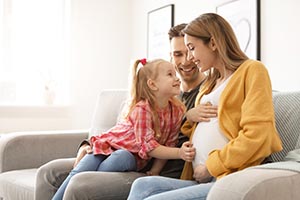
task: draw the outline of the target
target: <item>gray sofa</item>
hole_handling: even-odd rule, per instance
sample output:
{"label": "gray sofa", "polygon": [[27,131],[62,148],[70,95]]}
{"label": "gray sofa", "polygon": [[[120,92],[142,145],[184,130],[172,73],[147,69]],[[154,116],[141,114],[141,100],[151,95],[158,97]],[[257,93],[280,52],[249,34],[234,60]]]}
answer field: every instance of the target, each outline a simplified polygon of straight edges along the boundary
{"label": "gray sofa", "polygon": [[[106,90],[100,93],[94,116],[92,122],[92,128],[88,131],[69,131],[43,132],[11,133],[0,138],[0,200],[46,200],[51,198],[72,167],[76,153],[78,145],[82,140],[89,137],[88,134],[96,134],[113,126],[116,120],[127,94],[126,90]],[[226,176],[215,183],[210,192],[207,199],[212,200],[222,199],[223,200],[253,199],[274,200],[279,199],[292,200],[300,199],[300,191],[298,187],[300,183],[299,163],[295,161],[285,161],[287,154],[291,151],[300,147],[300,92],[274,92],[274,102],[277,128],[283,141],[284,150],[271,156],[274,163],[246,169],[242,171]],[[137,172],[123,173],[93,172],[85,172],[76,177],[70,183],[70,189],[68,199],[126,199],[132,182],[138,177],[145,175]],[[90,197],[88,195],[97,190],[98,196]]]}

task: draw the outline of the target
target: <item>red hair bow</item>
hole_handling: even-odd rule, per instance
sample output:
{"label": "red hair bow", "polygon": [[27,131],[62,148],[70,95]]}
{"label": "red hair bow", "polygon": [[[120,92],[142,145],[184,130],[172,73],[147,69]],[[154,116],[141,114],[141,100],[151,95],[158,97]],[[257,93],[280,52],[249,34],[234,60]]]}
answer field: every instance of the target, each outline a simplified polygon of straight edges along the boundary
{"label": "red hair bow", "polygon": [[143,64],[141,65],[145,65],[147,62],[146,58],[142,58],[144,59],[140,59],[140,62]]}

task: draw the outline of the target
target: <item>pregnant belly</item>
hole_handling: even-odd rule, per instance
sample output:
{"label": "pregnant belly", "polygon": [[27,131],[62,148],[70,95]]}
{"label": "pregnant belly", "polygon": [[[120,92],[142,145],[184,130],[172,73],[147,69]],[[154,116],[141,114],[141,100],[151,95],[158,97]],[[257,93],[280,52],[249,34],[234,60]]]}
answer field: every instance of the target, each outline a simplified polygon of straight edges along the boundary
{"label": "pregnant belly", "polygon": [[221,149],[227,144],[228,140],[223,134],[220,129],[219,127],[218,120],[217,118],[212,118],[210,122],[202,122],[198,123],[192,138],[193,145],[196,149],[196,154],[195,158],[193,162],[193,166],[194,168],[200,164],[205,164],[206,161],[210,152],[216,149]]}

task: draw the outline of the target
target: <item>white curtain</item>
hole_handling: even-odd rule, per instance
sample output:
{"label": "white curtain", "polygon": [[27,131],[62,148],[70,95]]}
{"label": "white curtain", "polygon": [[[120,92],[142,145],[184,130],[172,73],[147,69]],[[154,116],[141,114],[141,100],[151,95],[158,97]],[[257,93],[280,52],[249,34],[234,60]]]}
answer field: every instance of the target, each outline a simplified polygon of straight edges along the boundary
{"label": "white curtain", "polygon": [[68,59],[69,35],[69,16],[70,2],[67,0],[0,0],[1,4],[0,41],[1,46],[0,55],[0,105],[36,105],[55,104],[59,105],[68,104],[69,63]]}

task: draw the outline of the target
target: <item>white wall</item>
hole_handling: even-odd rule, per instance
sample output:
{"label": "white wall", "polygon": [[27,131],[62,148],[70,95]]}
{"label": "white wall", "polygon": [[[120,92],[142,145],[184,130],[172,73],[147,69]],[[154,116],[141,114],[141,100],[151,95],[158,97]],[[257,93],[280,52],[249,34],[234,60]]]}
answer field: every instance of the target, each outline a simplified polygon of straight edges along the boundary
{"label": "white wall", "polygon": [[[96,101],[97,95],[101,89],[110,88],[127,88],[128,84],[128,75],[130,59],[145,57],[147,44],[147,12],[157,8],[171,3],[175,4],[175,24],[190,21],[202,13],[207,12],[215,12],[215,6],[219,4],[225,0],[104,0],[72,0],[72,23],[71,42],[72,46],[71,57],[71,107],[62,109],[54,108],[42,111],[36,110],[32,113],[26,109],[21,110],[20,117],[17,109],[12,112],[0,108],[0,133],[5,132],[19,130],[74,129],[89,128],[91,118]],[[299,57],[300,47],[300,27],[297,19],[300,19],[300,0],[261,0],[261,59],[269,70],[274,89],[284,91],[300,90],[300,79],[298,79],[299,65],[296,59]]]}
{"label": "white wall", "polygon": [[71,59],[71,90],[72,112],[72,128],[89,128],[91,118],[98,94],[102,89],[113,88],[127,88],[128,82],[127,76],[128,72],[132,48],[131,44],[132,40],[132,5],[130,0],[123,1],[115,0],[72,0],[72,26],[71,33],[72,37],[71,42],[72,46]]}
{"label": "white wall", "polygon": [[147,13],[150,11],[166,5],[173,4],[175,5],[175,15],[174,24],[185,23],[189,22],[200,14],[206,12],[214,12],[215,6],[214,7],[216,0],[184,0],[186,1],[178,0],[134,0],[134,5],[133,9],[136,17],[133,18],[133,35],[134,41],[132,41],[133,47],[133,52],[132,57],[145,57],[146,53],[147,45]]}
{"label": "white wall", "polygon": [[265,63],[269,70],[273,86],[273,89],[281,91],[300,91],[300,80],[299,76],[300,72],[300,66],[299,62],[300,52],[300,25],[299,21],[300,17],[300,1],[296,0],[262,0],[261,25],[261,49],[262,61]]}

